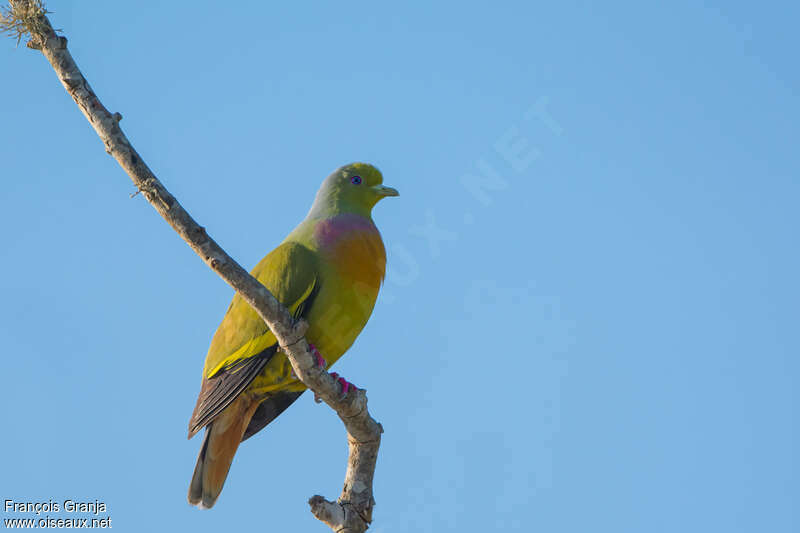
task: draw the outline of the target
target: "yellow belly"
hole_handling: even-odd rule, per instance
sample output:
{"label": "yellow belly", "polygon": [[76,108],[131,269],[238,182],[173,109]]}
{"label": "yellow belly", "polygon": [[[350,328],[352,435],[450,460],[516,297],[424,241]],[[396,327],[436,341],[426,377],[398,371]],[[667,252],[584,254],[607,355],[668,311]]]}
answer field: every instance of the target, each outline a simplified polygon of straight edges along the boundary
{"label": "yellow belly", "polygon": [[[353,343],[367,322],[377,297],[377,289],[370,294],[358,290],[342,291],[326,291],[322,289],[317,297],[307,319],[310,326],[306,336],[308,342],[314,344],[327,363],[329,367],[339,359]],[[304,385],[292,375],[291,366],[286,355],[279,350],[247,389],[254,394],[261,395],[278,390],[298,391],[306,389]]]}

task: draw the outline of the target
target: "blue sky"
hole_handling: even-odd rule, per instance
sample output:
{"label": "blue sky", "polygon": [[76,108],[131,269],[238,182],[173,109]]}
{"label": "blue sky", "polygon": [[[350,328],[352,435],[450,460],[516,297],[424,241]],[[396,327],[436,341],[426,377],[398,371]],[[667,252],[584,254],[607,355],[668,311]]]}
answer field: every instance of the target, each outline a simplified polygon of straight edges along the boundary
{"label": "blue sky", "polygon": [[[375,163],[402,197],[381,202],[374,214],[388,249],[388,277],[369,325],[336,369],[369,392],[371,411],[386,429],[377,471],[374,531],[753,532],[798,531],[798,314],[800,256],[797,243],[800,179],[796,3],[673,2],[668,5],[510,2],[498,4],[451,2],[376,5],[370,2],[210,3],[52,2],[52,22],[68,35],[71,52],[107,108],[123,113],[122,127],[155,173],[226,250],[249,268],[276,245],[304,216],[322,179],[337,166],[359,159]],[[331,411],[306,397],[240,449],[217,507],[202,513],[184,500],[200,441],[184,439],[208,343],[233,293],[203,264],[134,190],[40,55],[8,40],[0,48],[1,170],[0,333],[4,367],[1,497],[23,501],[104,500],[117,531],[239,529],[326,531],[307,511],[306,499],[317,492],[333,498],[341,488],[346,456],[345,432]]]}

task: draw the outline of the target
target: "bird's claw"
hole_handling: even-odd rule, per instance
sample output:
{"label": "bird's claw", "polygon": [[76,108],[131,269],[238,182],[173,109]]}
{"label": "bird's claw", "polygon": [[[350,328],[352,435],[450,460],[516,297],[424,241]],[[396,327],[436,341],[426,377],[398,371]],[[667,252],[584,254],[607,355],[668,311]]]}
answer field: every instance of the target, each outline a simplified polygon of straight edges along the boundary
{"label": "bird's claw", "polygon": [[[315,345],[309,342],[309,352],[314,356],[315,360],[315,364],[318,368],[325,369],[327,365],[326,361],[315,346]],[[293,369],[291,371],[291,375],[293,379],[297,379],[297,376]],[[316,396],[314,400],[317,400]]]}
{"label": "bird's claw", "polygon": [[355,390],[356,386],[349,382],[344,378],[339,376],[339,373],[333,372],[329,374],[340,383],[342,390],[342,399],[347,395],[351,388]]}
{"label": "bird's claw", "polygon": [[319,368],[323,368],[323,369],[327,366],[327,362],[317,349],[313,343],[309,343],[309,351],[314,355],[316,364]]}
{"label": "bird's claw", "polygon": [[[354,390],[358,387],[349,382],[344,378],[339,376],[339,374],[335,372],[331,372],[330,375],[340,384],[342,391],[341,399],[345,398],[348,393],[351,389]],[[314,395],[314,401],[317,403],[322,403],[323,401],[321,397],[315,392]]]}
{"label": "bird's claw", "polygon": [[[327,366],[327,362],[313,343],[308,343],[309,350],[314,357],[316,366],[324,370]],[[335,372],[330,373],[330,375],[339,382],[342,390],[342,399],[346,396],[351,389],[355,389],[356,387],[345,379]],[[319,404],[323,401],[321,397],[315,393],[314,396],[314,401]]]}

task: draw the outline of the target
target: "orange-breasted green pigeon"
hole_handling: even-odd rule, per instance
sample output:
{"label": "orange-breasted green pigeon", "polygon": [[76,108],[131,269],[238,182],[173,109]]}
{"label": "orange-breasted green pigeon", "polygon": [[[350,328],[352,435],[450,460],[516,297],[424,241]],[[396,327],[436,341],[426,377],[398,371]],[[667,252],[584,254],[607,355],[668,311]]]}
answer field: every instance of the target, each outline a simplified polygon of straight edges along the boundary
{"label": "orange-breasted green pigeon", "polygon": [[[385,274],[385,251],[381,236],[371,217],[372,208],[384,197],[399,195],[395,189],[384,186],[378,169],[366,163],[355,163],[339,168],[324,181],[307,216],[280,245],[260,261],[251,272],[296,318],[303,318],[310,324],[306,336],[319,365],[326,367],[335,362],[353,343],[370,316]],[[189,424],[189,438],[205,427],[205,434],[189,489],[188,502],[202,508],[212,508],[220,493],[239,443],[259,431],[280,414],[301,395],[306,388],[294,375],[286,355],[279,350],[274,336],[254,310],[237,294],[233,299],[211,342],[205,362],[200,393]],[[343,393],[347,393],[351,385],[340,377]]]}

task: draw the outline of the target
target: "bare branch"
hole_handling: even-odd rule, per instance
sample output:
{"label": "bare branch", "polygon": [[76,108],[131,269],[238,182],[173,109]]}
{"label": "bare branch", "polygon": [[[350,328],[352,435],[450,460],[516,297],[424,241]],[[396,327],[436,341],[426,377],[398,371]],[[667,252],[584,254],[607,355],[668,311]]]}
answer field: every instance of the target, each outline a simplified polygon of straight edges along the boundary
{"label": "bare branch", "polygon": [[29,47],[41,51],[52,66],[63,85],[89,121],[103,142],[108,153],[113,156],[152,206],[208,265],[251,305],[274,333],[282,349],[287,355],[295,373],[302,382],[337,412],[348,433],[349,455],[344,487],[337,502],[330,502],[317,495],[309,501],[313,515],[338,533],[364,532],[371,522],[374,503],[372,485],[378,450],[383,429],[368,413],[366,391],[357,388],[341,399],[339,384],[331,375],[316,366],[304,336],[308,324],[302,321],[295,322],[284,306],[279,303],[268,290],[227,254],[185,210],[156,177],[137,153],[119,126],[121,114],[108,112],[78,68],[67,48],[67,39],[57,35],[50,24],[42,0],[10,0],[10,8],[4,10],[0,24],[0,29],[17,37],[30,36]]}

